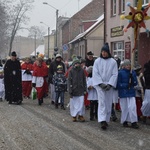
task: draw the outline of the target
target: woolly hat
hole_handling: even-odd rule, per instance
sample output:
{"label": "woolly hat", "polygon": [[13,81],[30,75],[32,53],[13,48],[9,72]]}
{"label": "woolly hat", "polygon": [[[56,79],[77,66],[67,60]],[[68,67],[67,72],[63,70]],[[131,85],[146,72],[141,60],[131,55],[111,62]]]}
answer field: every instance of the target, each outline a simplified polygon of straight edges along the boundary
{"label": "woolly hat", "polygon": [[63,69],[64,68],[60,65],[57,66],[57,71],[62,71]]}
{"label": "woolly hat", "polygon": [[80,61],[77,59],[73,61],[73,66],[76,64],[80,64]]}
{"label": "woolly hat", "polygon": [[95,55],[90,51],[86,53],[88,54],[86,55]]}
{"label": "woolly hat", "polygon": [[12,56],[16,57],[17,55],[15,51],[14,50],[11,54],[11,56]]}
{"label": "woolly hat", "polygon": [[88,74],[92,73],[93,66],[89,66],[86,70],[88,73]]}
{"label": "woolly hat", "polygon": [[122,66],[131,65],[131,63],[129,59],[125,59],[123,62]]}
{"label": "woolly hat", "polygon": [[134,69],[137,73],[138,72],[142,69],[142,66],[138,64],[139,65],[135,65]]}
{"label": "woolly hat", "polygon": [[106,51],[104,52],[110,53],[110,51],[108,43],[105,43],[103,47],[102,46],[101,51]]}
{"label": "woolly hat", "polygon": [[37,56],[40,57],[43,59],[44,59],[44,54],[41,53]]}
{"label": "woolly hat", "polygon": [[58,55],[57,53],[56,58],[62,58],[62,57],[59,53]]}

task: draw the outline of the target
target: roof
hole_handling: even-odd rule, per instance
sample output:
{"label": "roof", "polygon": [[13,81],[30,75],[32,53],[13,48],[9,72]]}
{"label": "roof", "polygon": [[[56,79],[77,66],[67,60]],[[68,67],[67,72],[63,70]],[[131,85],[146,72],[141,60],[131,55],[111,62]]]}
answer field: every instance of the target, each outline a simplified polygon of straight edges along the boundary
{"label": "roof", "polygon": [[104,14],[102,15],[98,18],[96,23],[95,23],[85,31],[82,33],[81,33],[78,35],[71,41],[68,43],[70,44],[85,36],[86,35],[91,31],[99,24],[103,21],[104,17]]}
{"label": "roof", "polygon": [[[44,49],[45,49],[44,45],[39,45],[36,50],[36,53],[39,52],[39,54],[43,54],[44,56]],[[35,56],[35,51],[34,51],[29,55],[31,56]]]}

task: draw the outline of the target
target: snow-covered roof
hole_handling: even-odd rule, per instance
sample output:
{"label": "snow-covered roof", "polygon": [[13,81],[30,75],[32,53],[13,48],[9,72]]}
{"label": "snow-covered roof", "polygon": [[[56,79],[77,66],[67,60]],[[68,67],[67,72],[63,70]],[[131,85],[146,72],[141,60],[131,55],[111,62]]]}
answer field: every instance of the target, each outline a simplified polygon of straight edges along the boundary
{"label": "snow-covered roof", "polygon": [[82,33],[81,33],[78,35],[71,41],[68,43],[70,44],[83,37],[87,34],[93,29],[100,23],[101,23],[104,18],[104,14],[100,16],[94,24],[85,31]]}
{"label": "snow-covered roof", "polygon": [[[39,45],[36,50],[36,54],[38,51],[39,54],[43,54],[44,56],[44,49],[45,49],[44,45]],[[31,56],[35,56],[35,51],[34,51],[29,55]]]}

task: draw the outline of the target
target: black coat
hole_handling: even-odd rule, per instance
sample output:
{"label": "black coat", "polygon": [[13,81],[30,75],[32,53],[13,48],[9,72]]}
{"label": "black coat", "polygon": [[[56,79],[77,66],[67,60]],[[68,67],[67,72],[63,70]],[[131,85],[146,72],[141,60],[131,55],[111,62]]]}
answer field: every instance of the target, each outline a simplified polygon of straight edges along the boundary
{"label": "black coat", "polygon": [[144,73],[145,85],[145,89],[150,89],[150,61],[144,65],[144,72],[143,75]]}
{"label": "black coat", "polygon": [[17,102],[21,100],[22,102],[22,87],[21,70],[21,66],[19,61],[18,60],[12,61],[10,58],[6,63],[4,67],[4,77],[5,93],[5,97],[7,101]]}
{"label": "black coat", "polygon": [[83,69],[81,68],[76,68],[73,66],[69,73],[68,81],[69,93],[71,96],[81,96],[85,94],[83,93],[87,91],[86,77]]}

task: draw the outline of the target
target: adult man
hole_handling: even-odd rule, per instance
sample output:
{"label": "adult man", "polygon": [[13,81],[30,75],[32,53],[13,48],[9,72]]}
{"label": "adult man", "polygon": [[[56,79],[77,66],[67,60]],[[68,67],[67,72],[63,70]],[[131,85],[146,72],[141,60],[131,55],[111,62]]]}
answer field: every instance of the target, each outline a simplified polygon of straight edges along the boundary
{"label": "adult man", "polygon": [[17,59],[17,55],[15,51],[14,50],[11,54],[11,58],[8,60],[7,61],[4,67],[4,76],[5,92],[5,97],[9,103],[10,105],[12,102],[16,102],[17,104],[21,104],[22,100],[22,90],[21,73],[21,67],[20,63]]}
{"label": "adult man", "polygon": [[57,54],[55,59],[51,64],[49,70],[48,76],[49,80],[48,78],[50,84],[51,90],[51,103],[54,104],[55,99],[55,95],[54,86],[52,80],[53,76],[57,71],[57,69],[58,65],[62,66],[64,74],[65,72],[65,66],[63,62],[62,61],[62,56],[59,54]]}
{"label": "adult man", "polygon": [[88,67],[91,66],[93,66],[94,62],[93,54],[94,55],[90,50],[87,54],[86,63],[85,65]]}
{"label": "adult man", "polygon": [[115,88],[117,83],[118,69],[116,61],[112,58],[111,57],[111,56],[108,43],[106,43],[102,48],[100,57],[95,60],[93,68],[93,86],[95,86],[98,96],[98,117],[98,122],[102,123],[101,124],[101,128],[104,130],[107,129],[108,124],[106,123],[110,121],[111,110],[113,98],[113,88]]}

